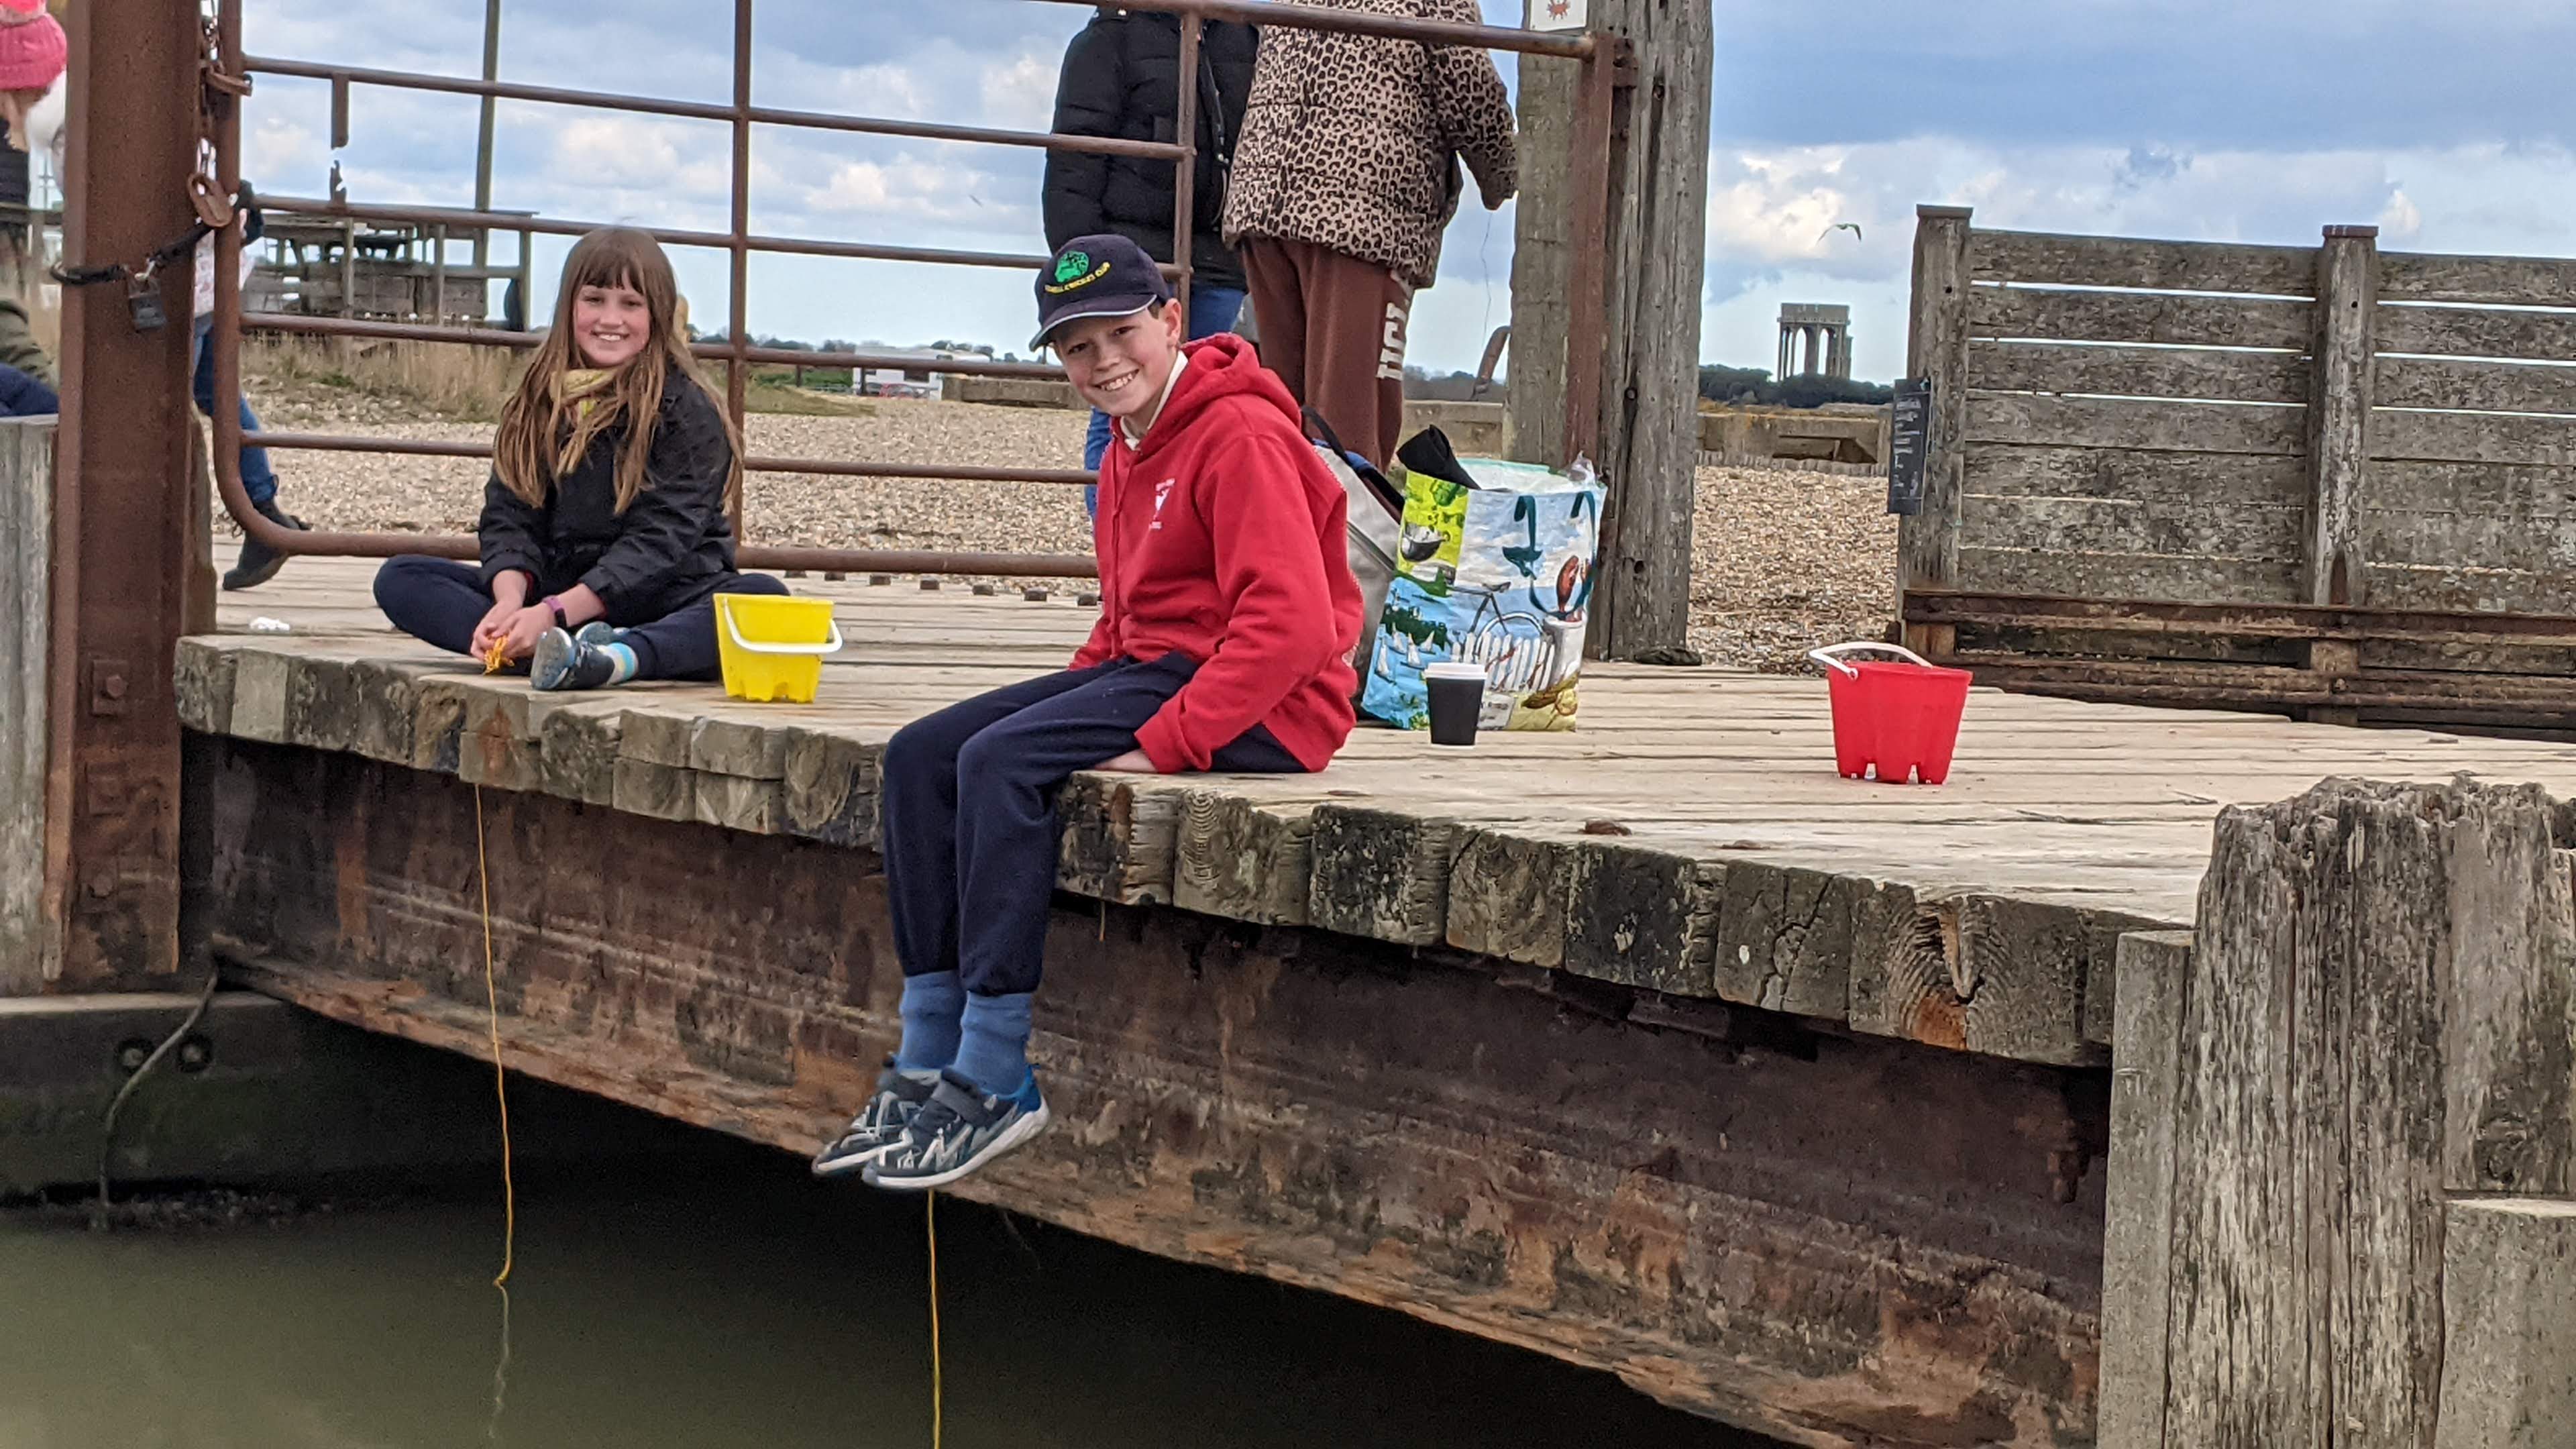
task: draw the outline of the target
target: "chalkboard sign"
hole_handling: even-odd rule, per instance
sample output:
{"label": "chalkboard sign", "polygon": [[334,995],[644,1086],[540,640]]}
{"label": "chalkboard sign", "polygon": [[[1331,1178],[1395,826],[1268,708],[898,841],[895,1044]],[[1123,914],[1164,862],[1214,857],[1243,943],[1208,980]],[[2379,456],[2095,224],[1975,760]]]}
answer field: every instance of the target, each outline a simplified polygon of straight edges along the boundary
{"label": "chalkboard sign", "polygon": [[1928,379],[1900,379],[1894,385],[1889,462],[1888,513],[1909,516],[1918,514],[1922,507],[1927,467],[1931,416],[1931,386]]}

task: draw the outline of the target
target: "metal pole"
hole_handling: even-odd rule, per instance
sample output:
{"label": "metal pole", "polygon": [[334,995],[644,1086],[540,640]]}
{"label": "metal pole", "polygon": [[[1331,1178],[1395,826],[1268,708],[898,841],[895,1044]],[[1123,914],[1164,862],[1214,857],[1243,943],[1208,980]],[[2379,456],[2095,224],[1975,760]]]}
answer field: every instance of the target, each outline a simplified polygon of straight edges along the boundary
{"label": "metal pole", "polygon": [[[479,122],[474,206],[477,211],[489,211],[491,202],[491,175],[495,133],[495,99],[487,94],[481,99]],[[497,81],[501,0],[486,0],[481,77],[487,84]],[[473,265],[479,269],[486,267],[488,259],[488,235],[480,229],[474,234]]]}
{"label": "metal pole", "polygon": [[1175,134],[1183,153],[1175,163],[1175,208],[1171,262],[1182,269],[1176,286],[1186,334],[1192,284],[1197,143],[1197,84],[1202,38],[1202,20],[1194,13],[1181,18],[1179,42]]}
{"label": "metal pole", "polygon": [[[734,69],[732,136],[730,267],[730,331],[731,355],[728,366],[727,405],[739,436],[745,421],[750,337],[747,326],[751,83],[751,53],[753,34],[753,0],[735,0]],[[742,534],[738,507],[733,522],[738,540]]]}

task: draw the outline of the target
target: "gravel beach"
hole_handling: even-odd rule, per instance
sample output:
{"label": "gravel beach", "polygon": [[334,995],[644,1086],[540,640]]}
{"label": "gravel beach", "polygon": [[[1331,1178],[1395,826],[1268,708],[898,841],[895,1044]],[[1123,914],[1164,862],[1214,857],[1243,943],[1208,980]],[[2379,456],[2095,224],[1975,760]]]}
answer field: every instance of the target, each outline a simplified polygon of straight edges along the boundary
{"label": "gravel beach", "polygon": [[[1880,480],[1801,471],[1701,468],[1697,478],[1691,642],[1712,664],[1771,670],[1799,668],[1805,649],[1849,639],[1881,637],[1891,610],[1895,531]],[[833,546],[1023,552],[1088,552],[1090,533],[1077,490],[1059,485],[953,483],[756,473],[747,482],[747,531],[754,539]],[[1078,467],[1086,416],[1070,411],[907,400],[876,400],[865,417],[754,414],[747,444],[755,454],[839,460],[1030,467]],[[470,532],[486,470],[480,461],[296,451],[277,455],[283,506],[317,526],[340,529]],[[488,440],[489,424],[435,420],[399,398],[252,379],[252,396],[271,429],[447,440]]]}

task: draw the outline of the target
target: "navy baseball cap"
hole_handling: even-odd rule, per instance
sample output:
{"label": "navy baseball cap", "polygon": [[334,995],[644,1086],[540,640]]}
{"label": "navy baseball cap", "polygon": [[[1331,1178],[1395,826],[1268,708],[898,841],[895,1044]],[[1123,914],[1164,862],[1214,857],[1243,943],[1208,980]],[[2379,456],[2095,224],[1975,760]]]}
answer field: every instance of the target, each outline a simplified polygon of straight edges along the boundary
{"label": "navy baseball cap", "polygon": [[1065,323],[1082,318],[1128,316],[1175,297],[1158,266],[1136,242],[1116,234],[1100,234],[1072,239],[1042,268],[1035,282],[1040,328],[1030,344],[1033,350],[1045,348],[1054,332]]}

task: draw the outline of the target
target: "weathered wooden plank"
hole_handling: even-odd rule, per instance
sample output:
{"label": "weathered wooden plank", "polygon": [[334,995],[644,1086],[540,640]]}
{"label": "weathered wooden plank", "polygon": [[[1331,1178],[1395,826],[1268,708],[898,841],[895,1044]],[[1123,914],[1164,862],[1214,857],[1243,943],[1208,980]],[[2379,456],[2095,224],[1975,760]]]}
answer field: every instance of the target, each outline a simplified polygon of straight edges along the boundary
{"label": "weathered wooden plank", "polygon": [[[667,821],[693,821],[696,817],[695,775],[684,766],[662,764],[624,754],[622,737],[620,754],[613,765],[611,777],[611,804],[619,811]],[[637,716],[628,715],[620,729],[631,726]]]}
{"label": "weathered wooden plank", "polygon": [[1976,280],[1982,281],[2208,292],[2259,293],[2298,297],[2314,296],[2317,253],[2309,248],[1988,230],[1974,232],[1970,251]]}
{"label": "weathered wooden plank", "polygon": [[1894,882],[1878,881],[1864,884],[1855,914],[1848,1022],[1855,1030],[1960,1050],[1966,1049],[1965,1002],[1958,989],[1960,925],[1957,899]]}
{"label": "weathered wooden plank", "polygon": [[1685,996],[1715,996],[1714,954],[1727,863],[1664,849],[1602,839],[1584,842],[1573,850],[1564,956],[1564,968],[1578,975]]}
{"label": "weathered wooden plank", "polygon": [[2571,1048],[2570,975],[2576,968],[2576,894],[2554,832],[2562,807],[2532,786],[2399,786],[2336,779],[2278,806],[2225,812],[2204,886],[2184,1005],[2165,1442],[2414,1446],[2430,1441],[2444,1358],[2443,1220],[2450,1192],[2536,1191],[2563,1196],[2576,1155],[2576,1048]]}
{"label": "weathered wooden plank", "polygon": [[613,699],[547,712],[538,728],[538,787],[546,793],[599,806],[615,805],[615,775],[624,710]]}
{"label": "weathered wooden plank", "polygon": [[2576,516],[2576,467],[2500,466],[2461,462],[2385,460],[2372,467],[2366,509],[2430,515],[2484,516],[2510,521],[2550,522]]}
{"label": "weathered wooden plank", "polygon": [[2495,361],[2464,358],[2379,355],[2375,360],[2374,400],[2377,406],[2394,408],[2576,414],[2576,365]]}
{"label": "weathered wooden plank", "polygon": [[[11,613],[0,625],[0,997],[35,993],[59,968],[59,941],[46,902],[53,499],[52,418],[0,420],[0,592],[10,600]],[[181,719],[191,727],[229,711],[229,679],[202,670],[194,680],[181,679]]]}
{"label": "weathered wooden plank", "polygon": [[1147,776],[1086,772],[1067,782],[1056,801],[1062,836],[1057,884],[1064,890],[1122,904],[1169,903],[1173,893],[1174,854],[1186,787],[1179,781]]}
{"label": "weathered wooden plank", "polygon": [[2111,345],[2081,345],[1980,339],[1969,344],[1969,380],[1977,389],[2304,405],[2310,394],[2308,359],[2299,352],[2165,348]]}
{"label": "weathered wooden plank", "polygon": [[690,771],[693,815],[699,822],[730,830],[762,835],[785,833],[784,787],[778,779],[761,779],[696,770]]}
{"label": "weathered wooden plank", "polygon": [[2302,584],[2307,603],[2339,605],[2359,603],[2368,558],[2362,547],[2358,519],[2373,402],[2374,320],[2377,314],[2378,268],[2375,227],[2328,226],[2318,266],[2317,330],[2306,439],[2311,482]]}
{"label": "weathered wooden plank", "polygon": [[1465,951],[1553,969],[1563,963],[1572,884],[1572,857],[1582,837],[1518,827],[1462,829],[1451,872],[1444,937],[1446,944]]}
{"label": "weathered wooden plank", "polygon": [[788,731],[777,724],[754,718],[712,716],[695,719],[690,726],[687,764],[696,771],[748,779],[776,781],[785,777],[784,755],[789,739]]}
{"label": "weathered wooden plank", "polygon": [[[2386,562],[2369,566],[2370,598],[2391,606],[2498,613],[2553,614],[2576,606],[2576,577],[2561,569],[2539,572],[2516,568]],[[2511,658],[2512,651],[2477,649],[2466,659],[2433,667],[2382,648],[2385,668],[2461,667],[2488,672],[2535,672],[2530,670],[2500,670],[2495,664],[2472,661]],[[2553,667],[2541,672],[2564,673]]]}
{"label": "weathered wooden plank", "polygon": [[2431,1449],[2558,1449],[2576,1425],[2576,1203],[2560,1199],[2508,1198],[2452,1200],[2445,1210],[2442,1237],[2442,1343],[2439,1412]]}
{"label": "weathered wooden plank", "polygon": [[2312,304],[2305,301],[2136,292],[2068,291],[1980,285],[1970,289],[1969,330],[1973,337],[2061,341],[2304,350],[2311,345]]}
{"label": "weathered wooden plank", "polygon": [[2059,499],[2102,499],[2147,506],[2235,504],[2251,508],[2304,510],[2306,503],[2305,469],[2299,458],[2253,454],[2156,452],[2130,449],[2032,446],[1984,442],[1967,445],[1964,487],[1966,494]]}
{"label": "weathered wooden plank", "polygon": [[1330,804],[1315,809],[1310,844],[1311,878],[1308,919],[1319,928],[1370,939],[1416,945],[1436,944],[1445,934],[1450,873],[1460,829],[1454,820],[1380,809]]}
{"label": "weathered wooden plank", "polygon": [[2107,1172],[2102,1354],[2096,1432],[2100,1449],[2163,1449],[2172,1273],[2172,1222],[2177,1173],[2175,1130],[2192,939],[2188,931],[2125,934],[2117,947],[2118,999]]}
{"label": "weathered wooden plank", "polygon": [[2300,558],[2307,517],[2303,509],[2278,506],[2249,506],[2220,498],[2191,503],[2103,498],[2060,498],[1971,494],[1963,500],[1962,536],[1967,546],[1989,549],[2027,549],[2051,552],[2246,557],[2295,561]]}
{"label": "weathered wooden plank", "polygon": [[2506,257],[2450,254],[2384,253],[2383,296],[2390,300],[2576,307],[2576,259],[2552,257]]}
{"label": "weathered wooden plank", "polygon": [[2382,304],[2375,322],[2378,349],[2383,353],[2426,354],[2535,361],[2564,361],[2576,359],[2576,314],[2481,308]]}
{"label": "weathered wooden plank", "polygon": [[293,655],[263,650],[242,650],[233,670],[232,704],[228,732],[235,737],[271,743],[293,743],[289,730],[288,699],[297,662]]}
{"label": "weathered wooden plank", "polygon": [[1964,1002],[1962,1039],[1965,1049],[2022,1060],[2072,1065],[2096,1061],[2102,1053],[2084,1037],[2083,1016],[2092,931],[2084,913],[2069,907],[1977,892],[1959,902],[1959,959],[1953,988]]}
{"label": "weathered wooden plank", "polygon": [[1909,376],[1927,381],[1932,395],[1923,497],[1919,513],[1899,518],[1899,589],[1950,587],[1957,580],[1960,563],[1959,510],[1969,388],[1970,212],[1965,208],[1920,206],[1913,254],[1907,364]]}
{"label": "weathered wooden plank", "polygon": [[2286,603],[2298,598],[2298,565],[2289,560],[2117,554],[2082,554],[1970,547],[1962,549],[1961,586],[1994,592],[2198,603]]}
{"label": "weathered wooden plank", "polygon": [[175,703],[184,728],[207,734],[229,734],[233,683],[238,651],[209,639],[185,638],[178,643],[175,664]]}
{"label": "weathered wooden plank", "polygon": [[883,748],[834,731],[791,728],[783,756],[786,823],[790,833],[837,846],[873,848],[878,844],[878,771]]}
{"label": "weathered wooden plank", "polygon": [[2373,460],[2441,461],[2576,468],[2576,416],[2566,417],[2380,409],[2371,416],[2370,451]]}
{"label": "weathered wooden plank", "polygon": [[2062,397],[1981,391],[1970,395],[1966,437],[1974,442],[2073,446],[2235,454],[2298,455],[2307,451],[2305,408],[2154,400]]}
{"label": "weathered wooden plank", "polygon": [[1268,802],[1213,787],[1187,790],[1175,856],[1174,904],[1185,910],[1259,924],[1303,925],[1310,918],[1312,801]]}
{"label": "weathered wooden plank", "polygon": [[1864,883],[1851,877],[1753,859],[1731,860],[1725,868],[1713,956],[1715,992],[1724,1000],[1798,1015],[1841,1021],[1848,1015],[1854,935]]}

